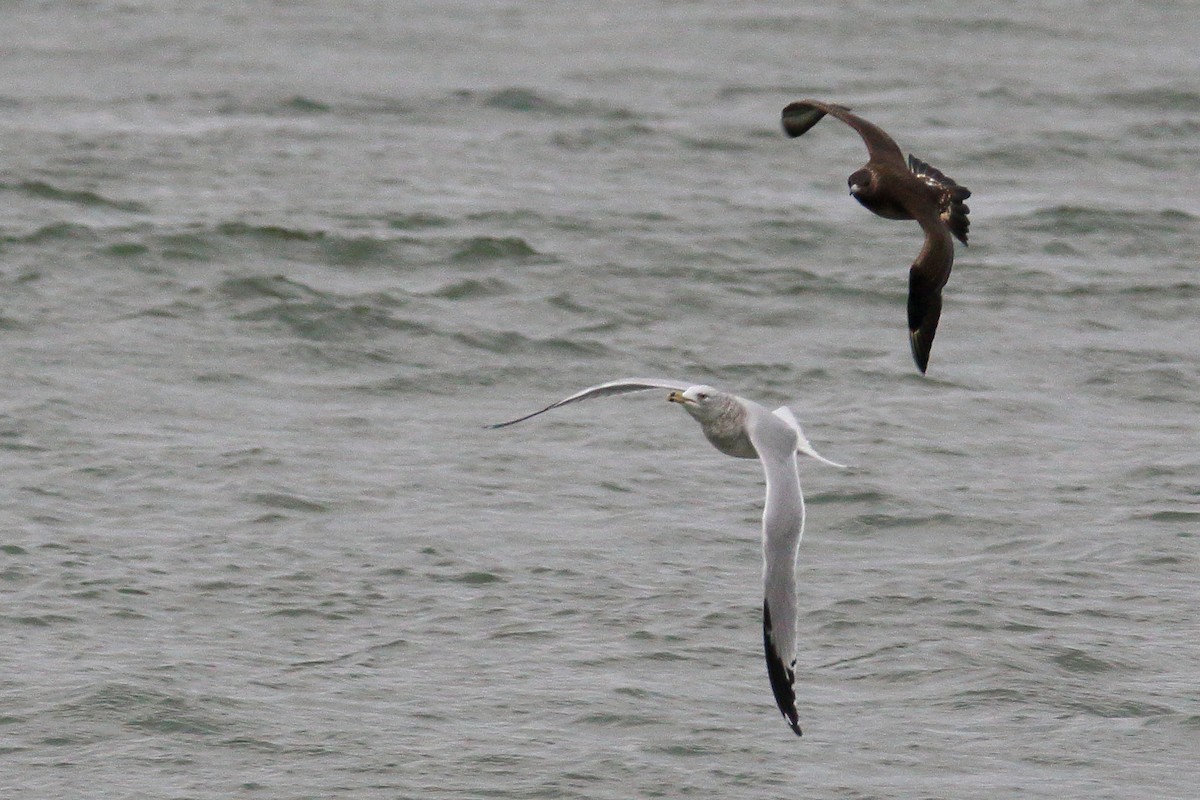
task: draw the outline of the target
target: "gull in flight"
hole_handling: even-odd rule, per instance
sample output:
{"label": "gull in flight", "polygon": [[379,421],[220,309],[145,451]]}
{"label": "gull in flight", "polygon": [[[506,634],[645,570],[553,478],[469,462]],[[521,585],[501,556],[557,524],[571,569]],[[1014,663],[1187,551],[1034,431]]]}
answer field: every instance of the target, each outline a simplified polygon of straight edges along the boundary
{"label": "gull in flight", "polygon": [[770,411],[758,403],[702,385],[655,379],[623,379],[590,387],[528,415],[487,427],[500,429],[557,408],[592,398],[658,389],[669,390],[667,401],[676,403],[699,422],[708,441],[727,456],[760,459],[767,479],[763,526],[764,582],[763,633],[767,670],[777,705],[794,733],[802,735],[795,703],[794,678],[797,638],[796,558],[806,518],[796,456],[799,452],[834,467],[845,467],[818,454],[806,438],[794,414],[786,406]]}
{"label": "gull in flight", "polygon": [[901,149],[885,131],[842,106],[804,99],[790,104],[782,111],[782,124],[787,135],[794,138],[804,134],[828,114],[842,121],[859,133],[868,150],[868,162],[848,177],[850,194],[870,211],[886,219],[917,221],[925,235],[924,245],[910,269],[907,312],[912,355],[920,371],[925,374],[942,306],[942,290],[949,278],[954,258],[953,236],[966,246],[969,226],[968,209],[964,202],[972,193],[937,169],[909,154],[906,165]]}

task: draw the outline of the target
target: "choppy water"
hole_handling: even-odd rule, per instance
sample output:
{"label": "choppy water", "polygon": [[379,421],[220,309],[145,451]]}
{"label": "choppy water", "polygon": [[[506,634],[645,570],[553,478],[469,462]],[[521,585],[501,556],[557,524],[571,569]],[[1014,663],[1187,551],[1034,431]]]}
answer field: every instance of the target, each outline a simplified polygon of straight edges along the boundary
{"label": "choppy water", "polygon": [[[0,93],[0,456],[2,460],[0,785],[9,797],[477,797],[1193,798],[1200,773],[1198,326],[1200,21],[1193,3],[743,3],[314,3],[27,3],[6,5]],[[505,432],[480,429],[592,383],[635,374],[698,380],[797,409],[815,446],[853,471],[803,465],[810,521],[801,553],[800,741],[787,730],[772,703],[759,643],[759,466],[717,455],[686,416],[651,396],[596,402]],[[781,106],[806,95],[849,103],[972,190],[972,247],[959,253],[927,379],[912,368],[904,331],[905,271],[920,245],[916,226],[874,219],[845,195],[845,176],[863,160],[859,140],[831,122],[791,142],[776,127]]]}

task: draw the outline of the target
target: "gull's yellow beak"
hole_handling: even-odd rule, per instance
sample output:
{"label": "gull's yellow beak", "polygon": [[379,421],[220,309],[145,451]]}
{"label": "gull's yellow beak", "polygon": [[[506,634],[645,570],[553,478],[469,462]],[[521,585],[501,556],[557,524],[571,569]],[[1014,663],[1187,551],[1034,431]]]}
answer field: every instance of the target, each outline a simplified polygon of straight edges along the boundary
{"label": "gull's yellow beak", "polygon": [[683,393],[679,391],[672,391],[668,396],[668,402],[683,404],[685,405],[692,402],[694,402],[685,397]]}

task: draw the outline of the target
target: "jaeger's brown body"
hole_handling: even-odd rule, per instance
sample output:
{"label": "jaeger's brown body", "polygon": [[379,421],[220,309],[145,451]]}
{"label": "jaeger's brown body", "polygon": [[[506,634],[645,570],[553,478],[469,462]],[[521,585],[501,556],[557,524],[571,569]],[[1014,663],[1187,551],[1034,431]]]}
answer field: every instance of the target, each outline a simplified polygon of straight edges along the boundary
{"label": "jaeger's brown body", "polygon": [[942,307],[942,290],[949,278],[954,258],[953,236],[966,245],[969,226],[968,209],[964,202],[971,192],[928,164],[910,155],[906,163],[900,148],[885,131],[842,106],[809,100],[789,104],[783,111],[783,125],[786,133],[793,138],[802,135],[828,114],[840,119],[859,133],[868,149],[869,162],[848,177],[850,192],[861,205],[885,219],[917,221],[925,234],[924,246],[910,269],[908,320],[913,357],[922,374],[926,371],[931,347]]}

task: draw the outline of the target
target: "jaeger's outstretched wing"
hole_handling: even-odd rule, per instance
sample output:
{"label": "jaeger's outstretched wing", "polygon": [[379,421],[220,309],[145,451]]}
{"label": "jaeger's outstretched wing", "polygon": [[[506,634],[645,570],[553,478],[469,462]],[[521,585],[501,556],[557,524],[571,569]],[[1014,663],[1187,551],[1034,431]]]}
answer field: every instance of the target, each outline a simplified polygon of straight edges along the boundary
{"label": "jaeger's outstretched wing", "polygon": [[839,119],[857,131],[867,147],[869,160],[880,163],[889,162],[904,167],[903,153],[895,141],[879,127],[855,114],[847,107],[809,99],[793,102],[784,108],[782,114],[783,127],[788,136],[794,138],[802,135],[814,126],[827,114]]}

